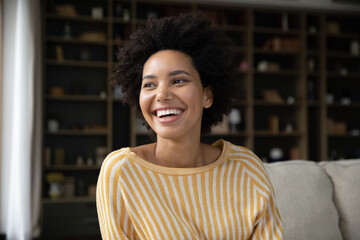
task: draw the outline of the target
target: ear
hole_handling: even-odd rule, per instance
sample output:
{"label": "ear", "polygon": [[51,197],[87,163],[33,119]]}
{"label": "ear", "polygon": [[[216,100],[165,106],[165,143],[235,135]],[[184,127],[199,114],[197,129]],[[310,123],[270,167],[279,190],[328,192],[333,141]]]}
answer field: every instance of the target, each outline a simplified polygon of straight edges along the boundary
{"label": "ear", "polygon": [[210,108],[212,106],[213,100],[213,90],[212,86],[207,86],[209,87],[204,88],[204,102],[203,104],[204,108]]}

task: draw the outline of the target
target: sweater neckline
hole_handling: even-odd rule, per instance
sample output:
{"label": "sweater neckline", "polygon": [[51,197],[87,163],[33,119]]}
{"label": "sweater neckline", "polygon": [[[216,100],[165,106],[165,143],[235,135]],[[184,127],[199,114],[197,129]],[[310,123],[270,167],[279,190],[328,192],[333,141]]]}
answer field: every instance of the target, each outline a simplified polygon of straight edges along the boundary
{"label": "sweater neckline", "polygon": [[221,139],[220,139],[212,144],[212,146],[221,148],[221,153],[218,159],[209,164],[203,166],[191,168],[178,168],[166,167],[154,164],[147,161],[143,159],[137,155],[132,151],[131,151],[130,147],[123,148],[123,152],[129,157],[129,159],[134,161],[140,165],[152,171],[165,174],[174,175],[187,175],[200,173],[211,169],[224,162],[229,154],[230,147],[230,143]]}

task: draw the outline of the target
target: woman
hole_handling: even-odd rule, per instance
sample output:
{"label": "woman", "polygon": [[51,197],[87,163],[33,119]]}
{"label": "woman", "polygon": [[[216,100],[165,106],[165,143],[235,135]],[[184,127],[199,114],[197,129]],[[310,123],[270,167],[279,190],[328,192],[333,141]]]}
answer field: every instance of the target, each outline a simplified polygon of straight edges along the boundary
{"label": "woman", "polygon": [[133,34],[128,44],[119,51],[119,63],[115,69],[114,76],[115,84],[120,85],[125,93],[124,101],[137,107],[141,116],[156,134],[156,143],[130,148],[124,148],[113,152],[105,159],[100,174],[97,187],[97,206],[101,231],[103,239],[282,239],[282,228],[281,219],[276,206],[273,189],[262,163],[250,150],[232,144],[221,139],[211,145],[200,143],[201,133],[209,132],[212,126],[222,120],[223,114],[229,113],[234,95],[233,83],[230,77],[234,47],[230,40],[207,20],[200,15],[187,14],[158,20],[150,20],[147,25]]}

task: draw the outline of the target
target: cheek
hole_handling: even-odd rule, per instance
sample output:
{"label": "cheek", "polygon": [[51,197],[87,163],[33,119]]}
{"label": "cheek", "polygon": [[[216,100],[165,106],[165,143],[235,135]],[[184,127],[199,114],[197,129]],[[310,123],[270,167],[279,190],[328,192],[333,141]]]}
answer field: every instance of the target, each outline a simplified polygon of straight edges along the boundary
{"label": "cheek", "polygon": [[197,89],[190,89],[192,90],[185,91],[183,94],[183,98],[186,99],[187,102],[192,104],[195,107],[199,107],[201,110],[203,104],[204,98],[203,94]]}

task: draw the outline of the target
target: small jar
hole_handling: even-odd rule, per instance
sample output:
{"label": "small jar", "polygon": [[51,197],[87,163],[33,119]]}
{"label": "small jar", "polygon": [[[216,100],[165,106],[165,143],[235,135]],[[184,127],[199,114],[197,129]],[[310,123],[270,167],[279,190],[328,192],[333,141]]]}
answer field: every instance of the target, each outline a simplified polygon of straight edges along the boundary
{"label": "small jar", "polygon": [[359,55],[360,51],[359,41],[355,40],[353,40],[352,42],[351,40],[350,47],[350,51],[352,55]]}
{"label": "small jar", "polygon": [[48,119],[48,128],[49,132],[57,132],[59,129],[59,123],[58,121],[54,119],[50,119],[49,121]]}
{"label": "small jar", "polygon": [[270,158],[272,162],[281,161],[283,158],[283,153],[282,149],[278,148],[274,148],[270,150]]}

